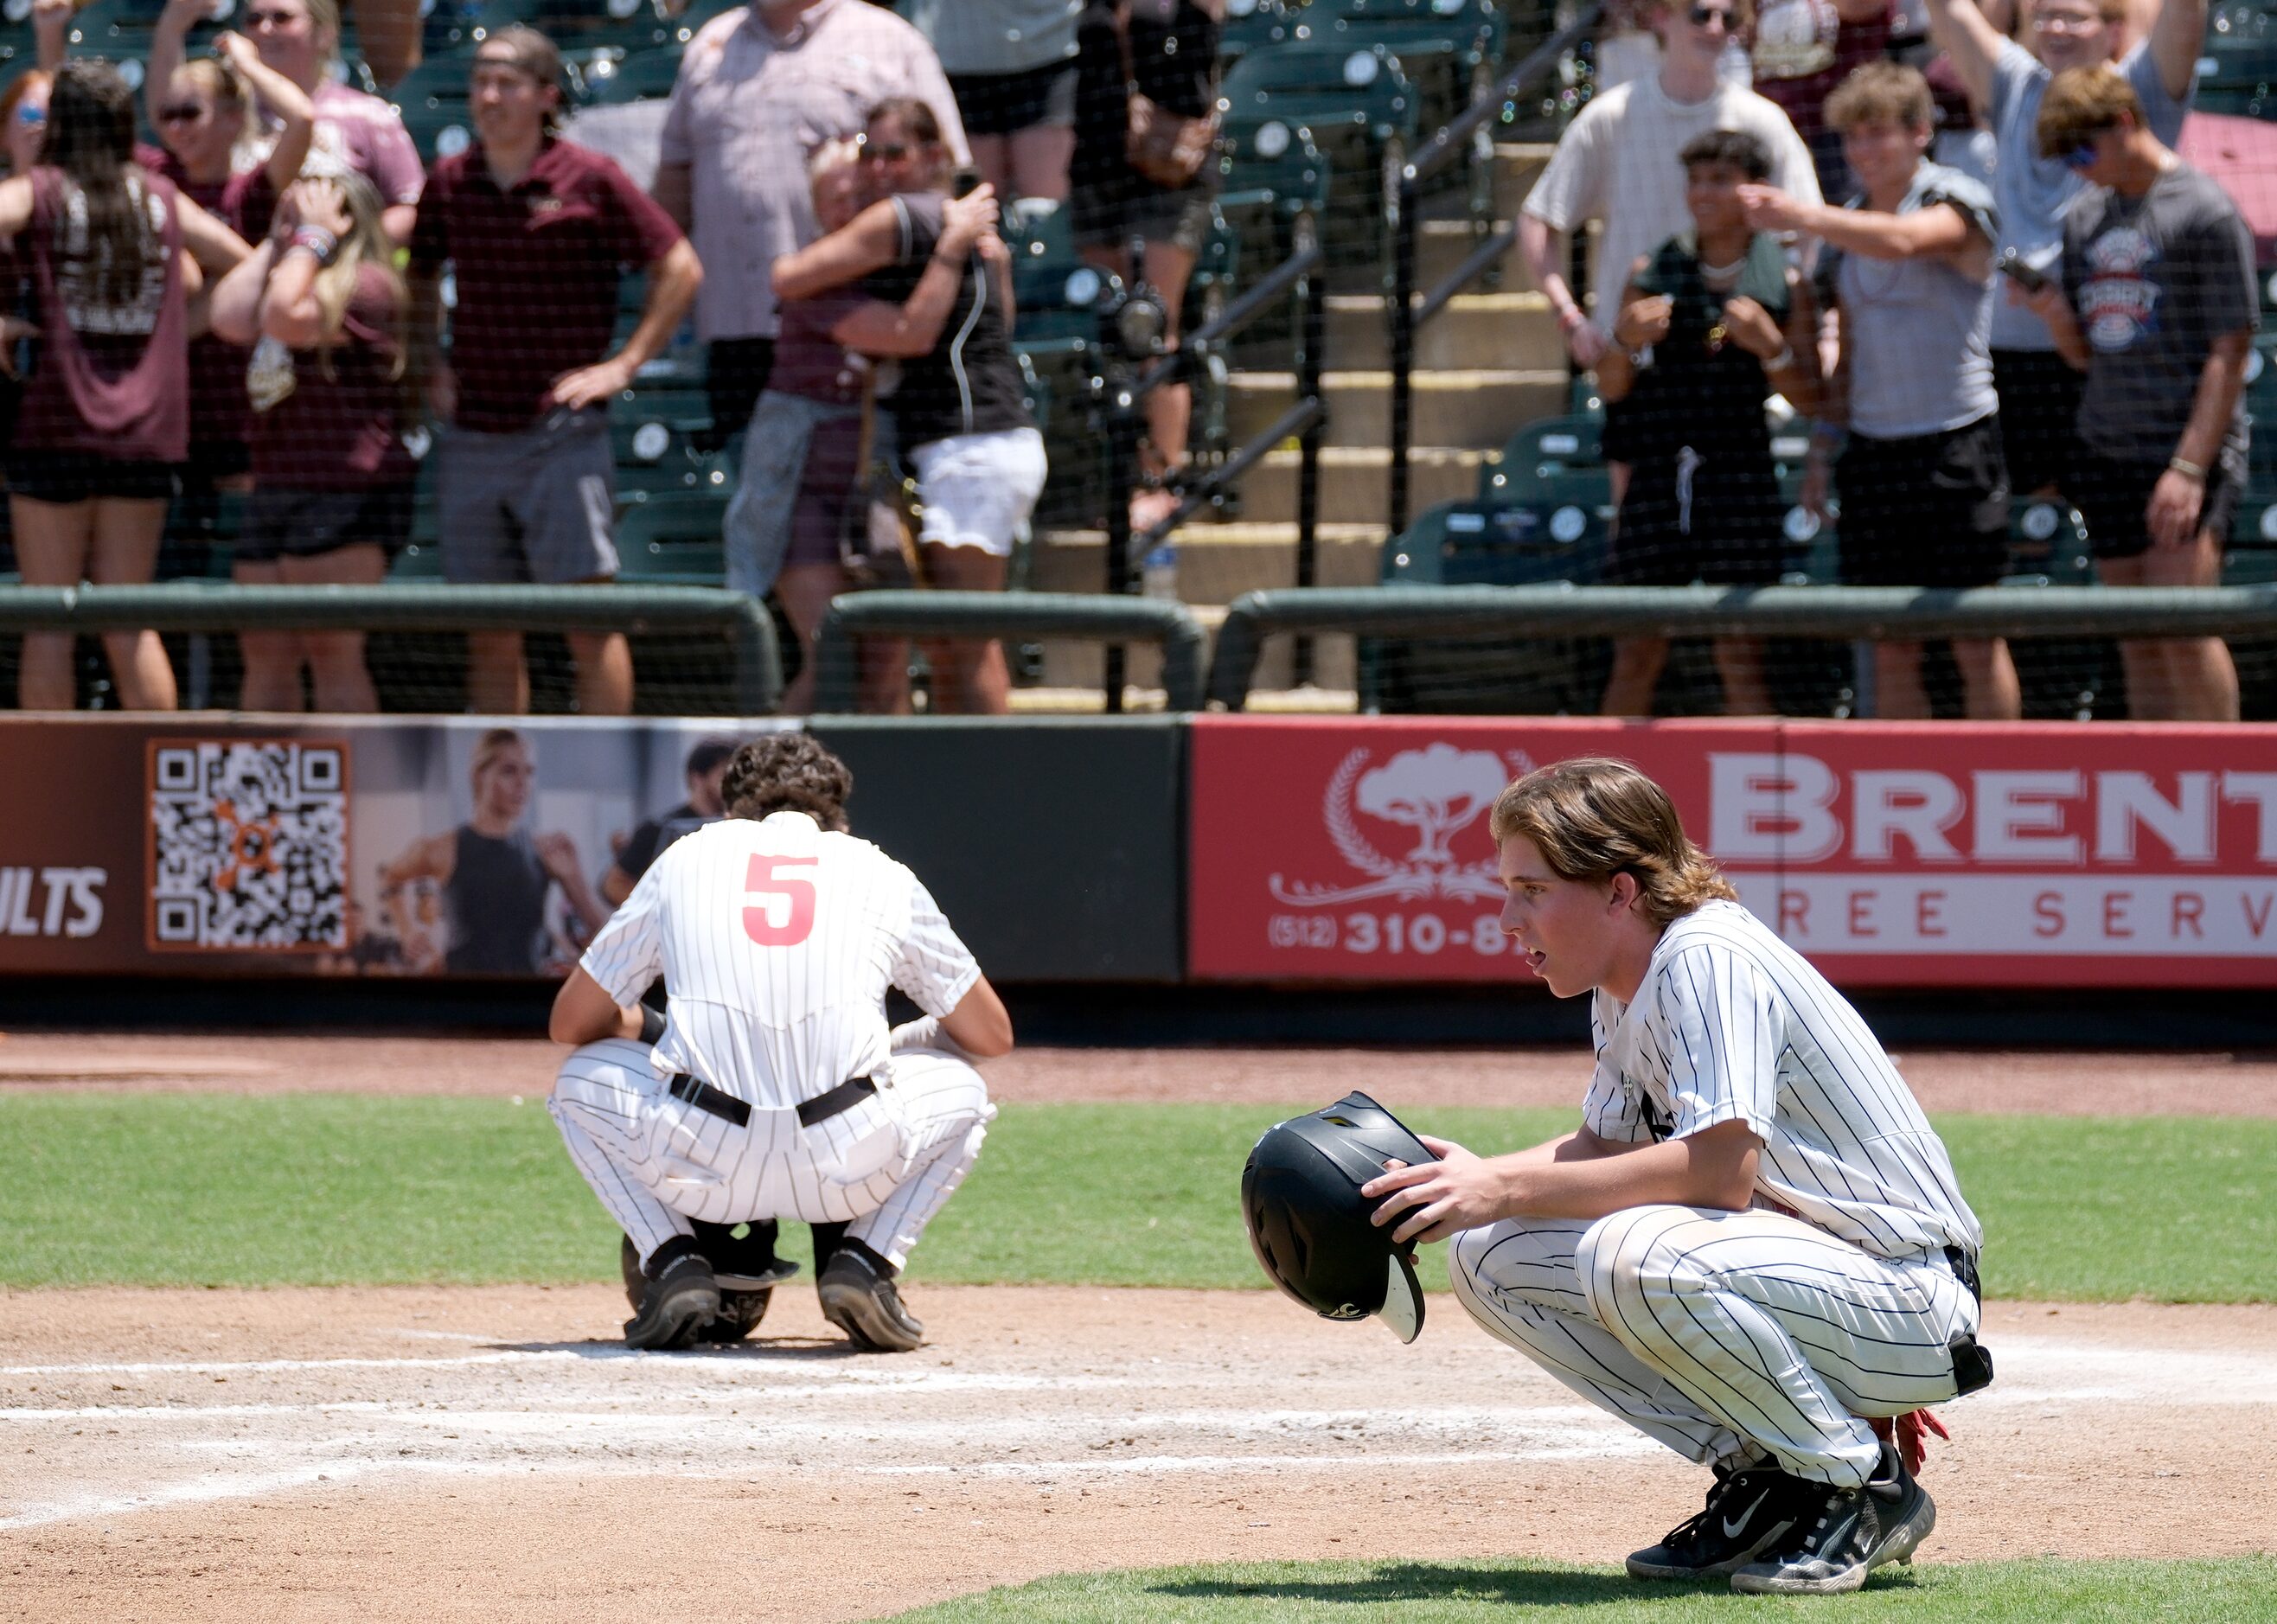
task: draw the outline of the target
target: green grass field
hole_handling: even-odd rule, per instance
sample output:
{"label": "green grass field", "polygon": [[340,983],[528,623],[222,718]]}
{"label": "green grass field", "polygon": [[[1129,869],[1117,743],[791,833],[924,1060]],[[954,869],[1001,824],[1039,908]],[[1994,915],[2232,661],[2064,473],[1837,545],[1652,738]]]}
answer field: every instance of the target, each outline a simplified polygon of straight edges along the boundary
{"label": "green grass field", "polygon": [[[616,1251],[609,1224],[570,1166],[540,1102],[304,1095],[53,1094],[0,1098],[0,1285],[21,1287],[78,1284],[242,1285],[613,1279]],[[2103,1120],[1958,1116],[1939,1122],[1989,1236],[1986,1288],[1997,1295],[2085,1300],[2277,1301],[2277,1120],[2188,1118]],[[930,1232],[911,1275],[930,1281],[1260,1287],[1234,1204],[1238,1171],[1253,1137],[1285,1110],[1208,1105],[1068,1104],[1005,1107],[976,1171]],[[1453,1110],[1417,1112],[1417,1125],[1489,1152],[1534,1141],[1571,1124],[1571,1112]],[[785,1252],[804,1247],[803,1227],[792,1225]]]}
{"label": "green grass field", "polygon": [[2277,1617],[2277,1559],[2260,1557],[2227,1561],[1981,1563],[1879,1571],[1866,1590],[1847,1597],[1736,1597],[1721,1585],[1643,1587],[1611,1569],[1563,1567],[1528,1562],[1409,1562],[1259,1563],[1061,1575],[897,1615],[895,1624],[1248,1624],[1260,1620],[1471,1624],[1518,1618],[1586,1617],[1591,1624],[1678,1624],[1732,1619],[1807,1618],[1814,1624],[1865,1624],[1870,1621],[2085,1624],[2240,1624]]}

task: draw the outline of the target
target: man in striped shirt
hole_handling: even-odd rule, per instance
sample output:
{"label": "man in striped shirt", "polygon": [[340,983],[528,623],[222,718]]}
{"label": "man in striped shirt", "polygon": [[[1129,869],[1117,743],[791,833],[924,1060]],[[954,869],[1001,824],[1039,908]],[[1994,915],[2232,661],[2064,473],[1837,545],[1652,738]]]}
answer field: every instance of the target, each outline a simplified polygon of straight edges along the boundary
{"label": "man in striped shirt", "polygon": [[1989,1361],[1977,1346],[1979,1224],[1961,1195],[1946,1149],[1862,1018],[1809,964],[1740,906],[1711,861],[1689,842],[1664,791],[1626,762],[1577,759],[1537,770],[1504,789],[1490,817],[1506,896],[1501,922],[1536,974],[1560,997],[1592,992],[1596,1065],[1576,1132],[1495,1159],[1423,1135],[1439,1162],[1391,1171],[1365,1187],[1399,1239],[1451,1239],[1456,1292],[1478,1322],[1586,1398],[1716,1473],[1704,1511],[1627,1560],[1637,1578],[1729,1576],[1739,1591],[1823,1594],[1858,1589],[1872,1567],[1909,1557],[1935,1524],[1930,1500],[1871,1421],[1901,1417],[1989,1380]]}
{"label": "man in striped shirt", "polygon": [[[758,1315],[739,1312],[713,1256],[734,1225],[794,1216],[814,1226],[822,1311],[864,1351],[904,1351],[921,1343],[924,1327],[902,1303],[894,1280],[924,1230],[975,1163],[994,1111],[972,1061],[1009,1053],[1013,1033],[1002,1004],[923,884],[902,865],[844,831],[851,775],[834,754],[805,733],[779,732],[740,746],[720,782],[727,817],[682,836],[657,858],[591,943],[555,1001],[550,1029],[554,1041],[580,1045],[563,1064],[548,1105],[575,1165],[628,1237],[645,1285],[625,1338],[633,1347],[660,1348],[744,1334]],[[882,1002],[889,984],[909,995],[925,1018],[888,1030]],[[666,1014],[641,1009],[640,997],[659,975],[668,987]]]}

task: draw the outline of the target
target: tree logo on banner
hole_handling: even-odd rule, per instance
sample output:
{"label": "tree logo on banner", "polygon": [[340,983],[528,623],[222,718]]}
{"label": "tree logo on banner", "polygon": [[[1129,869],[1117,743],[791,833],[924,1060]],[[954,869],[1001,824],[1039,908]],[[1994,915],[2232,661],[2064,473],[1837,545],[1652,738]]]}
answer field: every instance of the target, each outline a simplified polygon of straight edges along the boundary
{"label": "tree logo on banner", "polygon": [[[1503,889],[1493,858],[1466,864],[1455,855],[1452,839],[1483,816],[1510,779],[1532,770],[1534,764],[1524,751],[1466,751],[1441,741],[1421,750],[1401,751],[1379,767],[1363,772],[1374,752],[1363,746],[1347,753],[1328,783],[1321,807],[1325,830],[1344,861],[1370,879],[1359,884],[1322,884],[1272,874],[1268,885],[1275,899],[1288,905],[1321,906],[1375,897],[1499,899]],[[1372,844],[1357,820],[1359,813],[1413,829],[1416,842],[1401,858],[1390,858]]]}

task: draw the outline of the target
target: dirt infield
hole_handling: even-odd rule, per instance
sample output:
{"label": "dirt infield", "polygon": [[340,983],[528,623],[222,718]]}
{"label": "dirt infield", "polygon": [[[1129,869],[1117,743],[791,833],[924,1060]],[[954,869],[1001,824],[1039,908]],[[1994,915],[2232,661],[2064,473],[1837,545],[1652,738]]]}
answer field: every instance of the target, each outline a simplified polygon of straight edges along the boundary
{"label": "dirt infield", "polygon": [[[1608,1563],[1696,1508],[1705,1478],[1580,1402],[1436,1297],[1422,1341],[1403,1349],[1377,1326],[1328,1326],[1269,1293],[915,1287],[933,1345],[900,1358],[849,1354],[800,1282],[781,1292],[758,1340],[736,1351],[636,1356],[616,1340],[623,1299],[609,1287],[37,1292],[0,1295],[0,1615],[13,1620],[513,1620],[613,1616],[855,1619],[1058,1570],[1230,1558],[1531,1556]],[[2277,1505],[2277,1308],[1994,1304],[1986,1321],[2001,1380],[1945,1413],[1955,1433],[1924,1475],[1942,1516],[1924,1558],[2226,1555],[2267,1550]],[[542,1094],[559,1051],[529,1041],[11,1035],[0,1041],[0,1092],[100,1088]],[[998,1098],[1293,1102],[1364,1086],[1413,1104],[1572,1104],[1587,1069],[1576,1051],[1027,1050],[987,1068]],[[2277,1107],[2277,1060],[2259,1056],[1919,1055],[1903,1066],[1930,1109],[2269,1114]]]}
{"label": "dirt infield", "polygon": [[[992,1096],[1002,1101],[1109,1100],[1282,1103],[1332,1097],[1364,1086],[1390,1103],[1467,1106],[1578,1105],[1588,1076],[1588,1056],[1580,1048],[1400,1050],[1276,1048],[1024,1048],[986,1068]],[[84,1088],[540,1096],[547,1091],[562,1050],[537,1039],[173,1036],[13,1033],[0,1037],[0,1089]],[[1927,1110],[2069,1115],[2277,1115],[2277,1054],[1915,1050],[1897,1056],[1903,1072]]]}
{"label": "dirt infield", "polygon": [[[0,1590],[11,1620],[499,1621],[591,1617],[852,1619],[1062,1569],[1248,1557],[1532,1555],[1610,1562],[1695,1508],[1705,1478],[1567,1394],[1436,1298],[1423,1339],[1404,1350],[1376,1325],[1332,1327],[1266,1293],[933,1287],[914,1297],[936,1344],[901,1358],[849,1355],[800,1289],[785,1292],[758,1344],[728,1353],[636,1356],[610,1339],[622,1300],[600,1288],[273,1292],[44,1292],[0,1299]],[[1987,1322],[2002,1381],[1945,1413],[1955,1433],[1925,1474],[1942,1517],[1924,1559],[2238,1554],[2267,1548],[2277,1493],[2266,1468],[2277,1433],[2277,1309],[1994,1305]]]}

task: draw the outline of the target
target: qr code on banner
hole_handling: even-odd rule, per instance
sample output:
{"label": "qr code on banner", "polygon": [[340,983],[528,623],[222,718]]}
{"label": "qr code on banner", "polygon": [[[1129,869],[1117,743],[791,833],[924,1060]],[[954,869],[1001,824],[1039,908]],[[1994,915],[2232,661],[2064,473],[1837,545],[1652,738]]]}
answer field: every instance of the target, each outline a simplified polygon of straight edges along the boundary
{"label": "qr code on banner", "polygon": [[215,950],[288,950],[346,947],[346,749],[339,744],[276,741],[170,741],[152,746],[150,772],[153,844],[151,933],[158,948]]}

